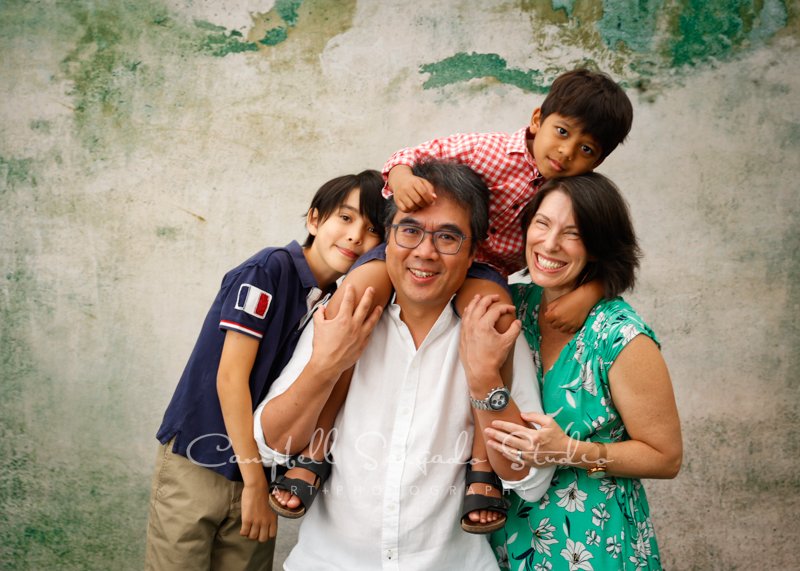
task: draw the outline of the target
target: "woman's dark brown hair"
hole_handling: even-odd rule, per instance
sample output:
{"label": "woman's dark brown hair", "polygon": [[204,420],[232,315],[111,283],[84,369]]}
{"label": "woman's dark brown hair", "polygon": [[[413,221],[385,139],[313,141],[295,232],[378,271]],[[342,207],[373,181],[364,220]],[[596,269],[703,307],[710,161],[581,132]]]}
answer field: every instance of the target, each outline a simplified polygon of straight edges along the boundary
{"label": "woman's dark brown hair", "polygon": [[597,173],[590,173],[578,176],[553,179],[543,185],[521,214],[523,236],[527,235],[528,228],[544,198],[552,192],[561,191],[570,198],[579,233],[590,260],[577,279],[577,285],[598,279],[604,284],[606,298],[613,298],[634,287],[636,273],[641,255],[627,204],[616,185],[606,177]]}

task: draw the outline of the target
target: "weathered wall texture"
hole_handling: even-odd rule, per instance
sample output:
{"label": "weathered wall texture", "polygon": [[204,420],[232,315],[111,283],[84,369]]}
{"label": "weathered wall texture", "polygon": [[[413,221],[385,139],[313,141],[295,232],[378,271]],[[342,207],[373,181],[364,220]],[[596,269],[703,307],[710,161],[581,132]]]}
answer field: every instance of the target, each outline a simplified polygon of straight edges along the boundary
{"label": "weathered wall texture", "polygon": [[380,165],[394,149],[439,135],[468,130],[513,130],[525,124],[555,75],[580,64],[598,66],[626,84],[636,105],[632,137],[599,170],[617,180],[631,204],[647,256],[633,301],[660,334],[674,380],[685,432],[685,466],[677,481],[649,482],[654,519],[669,569],[758,569],[795,567],[798,530],[798,316],[800,312],[800,198],[800,55],[797,2],[775,0],[441,1],[240,0],[229,2],[181,0],[3,0],[0,5],[0,360],[2,379],[0,406],[0,566],[5,569],[140,569],[156,428],[223,272],[265,245],[303,236],[300,214],[317,185],[337,174]]}

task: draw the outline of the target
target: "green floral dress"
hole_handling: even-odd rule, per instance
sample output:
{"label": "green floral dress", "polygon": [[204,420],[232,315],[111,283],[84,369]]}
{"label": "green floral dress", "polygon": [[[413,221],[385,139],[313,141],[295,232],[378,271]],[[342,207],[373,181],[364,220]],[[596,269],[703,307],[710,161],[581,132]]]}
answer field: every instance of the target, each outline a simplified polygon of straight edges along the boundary
{"label": "green floral dress", "polygon": [[[492,543],[502,569],[543,571],[557,570],[661,569],[659,553],[644,490],[639,480],[617,477],[590,480],[585,469],[560,466],[556,471],[549,490],[538,502],[530,503],[513,494],[506,527],[493,535]],[[618,442],[630,438],[612,401],[607,373],[623,348],[637,335],[644,334],[657,341],[653,332],[623,299],[603,300],[595,306],[581,329],[564,348],[551,369],[544,375],[539,354],[540,338],[538,315],[542,289],[534,284],[514,284],[512,288],[518,316],[522,321],[524,334],[532,350],[545,413],[553,415],[561,428],[572,437],[584,441]]]}

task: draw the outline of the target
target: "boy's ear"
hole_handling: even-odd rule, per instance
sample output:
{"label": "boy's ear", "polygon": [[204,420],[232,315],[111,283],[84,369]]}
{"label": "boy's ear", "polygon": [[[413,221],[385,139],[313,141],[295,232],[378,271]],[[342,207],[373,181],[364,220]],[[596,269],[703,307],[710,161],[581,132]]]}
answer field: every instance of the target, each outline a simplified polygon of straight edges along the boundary
{"label": "boy's ear", "polygon": [[306,221],[306,225],[308,233],[313,236],[317,235],[319,224],[319,213],[318,209],[314,208],[309,210],[307,214]]}
{"label": "boy's ear", "polygon": [[533,112],[529,128],[531,134],[536,135],[541,125],[541,108],[537,107]]}

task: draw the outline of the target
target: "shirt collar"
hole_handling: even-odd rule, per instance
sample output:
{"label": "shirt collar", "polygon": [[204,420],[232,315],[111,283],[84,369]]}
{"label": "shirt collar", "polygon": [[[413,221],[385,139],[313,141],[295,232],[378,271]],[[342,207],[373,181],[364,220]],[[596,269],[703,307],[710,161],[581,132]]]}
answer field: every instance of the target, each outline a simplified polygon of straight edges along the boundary
{"label": "shirt collar", "polygon": [[317,288],[318,286],[317,282],[305,258],[302,248],[297,241],[293,241],[284,248],[290,253],[291,257],[299,276],[303,288]]}
{"label": "shirt collar", "polygon": [[[459,318],[455,310],[453,302],[455,298],[455,294],[445,306],[423,342],[419,349],[422,349],[431,340],[448,331],[459,322]],[[401,310],[400,306],[396,302],[396,292],[392,298],[384,314],[389,316],[396,324],[405,324],[400,316]]]}
{"label": "shirt collar", "polygon": [[511,134],[506,145],[506,150],[507,154],[523,154],[531,158],[526,144],[529,134],[529,128],[526,126]]}
{"label": "shirt collar", "polygon": [[335,288],[335,283],[330,287],[326,295],[323,296],[324,292],[320,289],[304,255],[303,250],[297,241],[293,241],[284,248],[289,252],[303,288],[309,290],[306,299],[306,304],[308,311],[301,323],[300,329],[305,325],[318,306],[327,302],[331,293]]}
{"label": "shirt collar", "polygon": [[532,182],[534,188],[538,188],[544,182],[544,178],[539,171],[534,158],[531,155],[527,146],[527,141],[535,136],[530,133],[529,127],[526,126],[513,133],[509,138],[506,148],[507,154],[524,154],[526,162],[532,166],[534,176]]}

